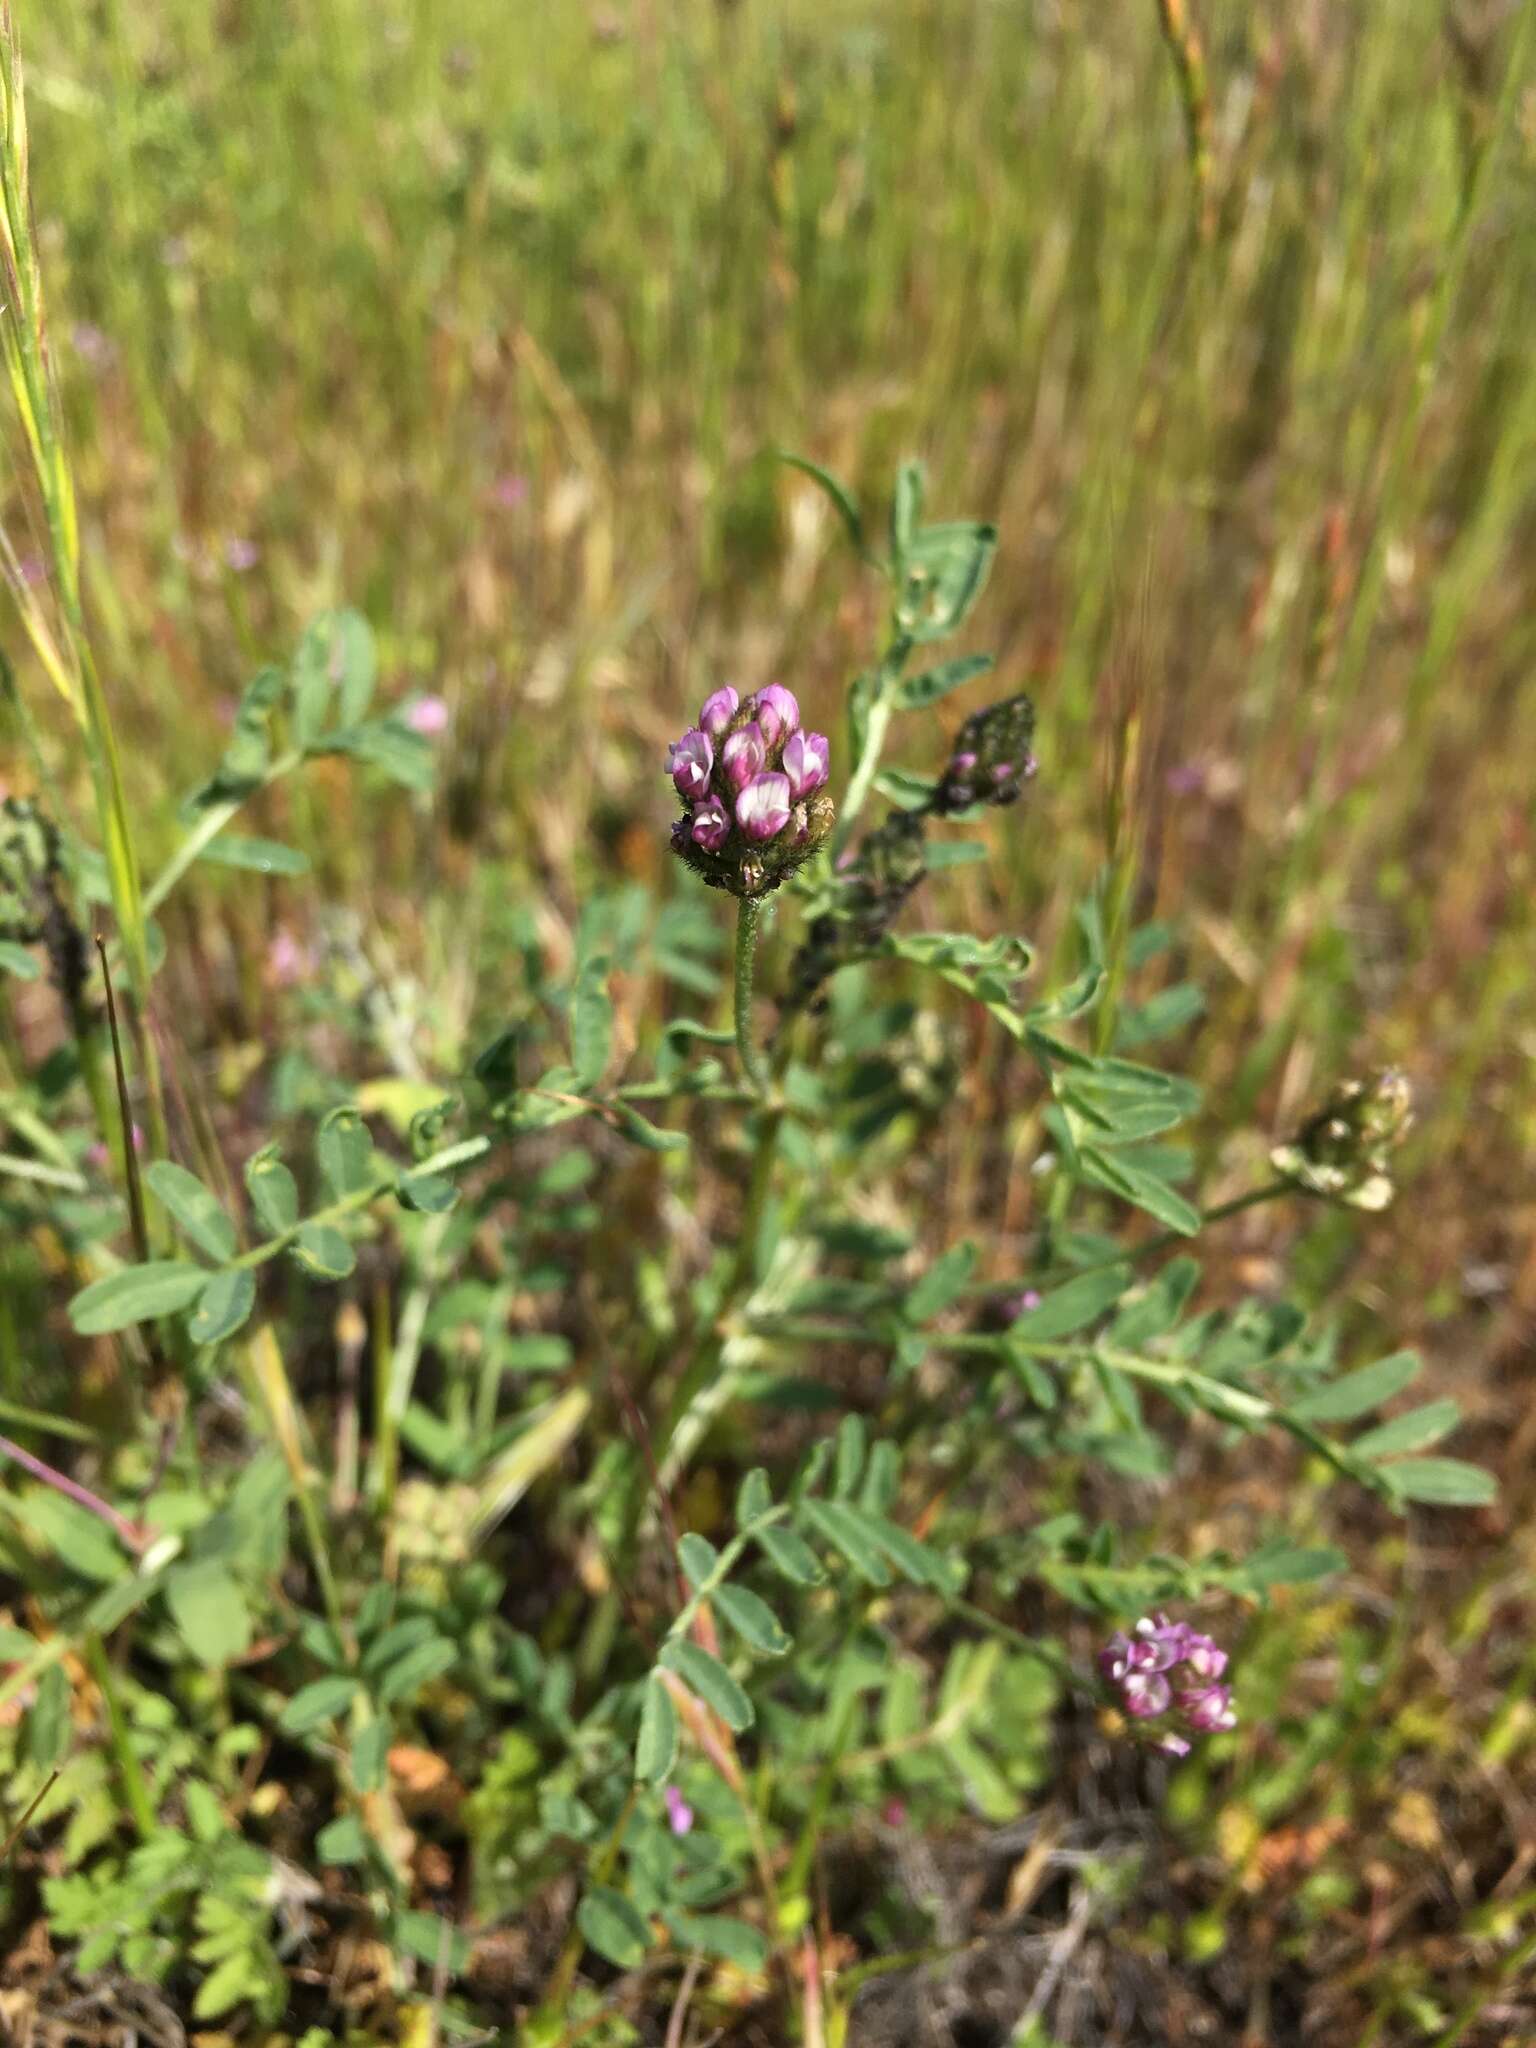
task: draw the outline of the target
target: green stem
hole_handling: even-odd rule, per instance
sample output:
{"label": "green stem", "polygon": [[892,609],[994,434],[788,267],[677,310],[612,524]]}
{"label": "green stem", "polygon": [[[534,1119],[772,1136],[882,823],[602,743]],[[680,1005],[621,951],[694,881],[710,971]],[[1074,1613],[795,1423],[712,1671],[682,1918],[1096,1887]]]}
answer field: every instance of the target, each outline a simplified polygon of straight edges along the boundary
{"label": "green stem", "polygon": [[735,1040],[743,1071],[757,1096],[766,1101],[770,1092],[769,1079],[752,1039],[752,1005],[756,949],[760,916],[760,901],[745,897],[740,900],[735,948],[734,991]]}
{"label": "green stem", "polygon": [[115,1679],[101,1636],[93,1631],[84,1642],[86,1662],[102,1694],[108,1720],[108,1744],[116,1767],[124,1802],[142,1841],[149,1841],[157,1830],[153,1803],[140,1761],[133,1750]]}

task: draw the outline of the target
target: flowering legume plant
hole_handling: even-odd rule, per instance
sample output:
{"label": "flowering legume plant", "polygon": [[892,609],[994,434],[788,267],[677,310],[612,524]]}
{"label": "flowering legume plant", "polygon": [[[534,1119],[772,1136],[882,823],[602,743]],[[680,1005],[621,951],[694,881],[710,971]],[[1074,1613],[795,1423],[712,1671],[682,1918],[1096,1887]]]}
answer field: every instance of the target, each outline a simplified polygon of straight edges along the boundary
{"label": "flowering legume plant", "polygon": [[[928,654],[963,629],[988,578],[994,534],[974,521],[927,522],[920,471],[902,471],[883,552],[845,488],[814,470],[888,597],[888,639],[851,688],[839,739],[813,729],[788,683],[717,683],[666,758],[680,893],[609,887],[588,901],[567,973],[548,958],[530,903],[499,932],[518,977],[485,966],[479,1054],[461,1073],[424,1074],[381,992],[370,1050],[395,1070],[358,1088],[291,1058],[266,1097],[275,1132],[233,1172],[157,1095],[104,948],[85,944],[90,846],[40,801],[12,799],[0,839],[0,962],[58,993],[70,1057],[22,1078],[9,1115],[22,1144],[4,1200],[16,1242],[50,1232],[81,1364],[102,1341],[128,1412],[110,1437],[10,1402],[2,1698],[22,1713],[1,1731],[10,1815],[59,1846],[40,1883],[51,1936],[83,1979],[107,1968],[157,1986],[200,2022],[271,2024],[297,2009],[330,2023],[310,1958],[367,1932],[399,1997],[468,2032],[518,2014],[519,2040],[555,2048],[639,2013],[658,1974],[730,2012],[843,2040],[856,1987],[886,1964],[878,1923],[832,1928],[819,1874],[838,1842],[865,1825],[935,1830],[1015,1819],[1048,1795],[1068,1731],[1088,1717],[1155,1786],[1199,1744],[1221,1771],[1242,1739],[1243,1664],[1221,1646],[1275,1587],[1322,1577],[1342,1555],[1278,1519],[1247,1550],[1163,1548],[1147,1485],[1269,1433],[1392,1507],[1486,1499],[1479,1470],[1427,1452],[1457,1419],[1442,1401],[1349,1432],[1415,1376],[1406,1353],[1340,1370],[1332,1335],[1283,1302],[1209,1300],[1193,1248],[1213,1220],[1282,1195],[1381,1208],[1408,1110],[1401,1076],[1353,1083],[1272,1156],[1275,1177],[1203,1212],[1177,1132],[1200,1108],[1192,1085],[1132,1056],[1189,1014],[1184,989],[1135,993],[1168,934],[1116,924],[1108,882],[1078,909],[1079,958],[1046,986],[1028,940],[925,928],[925,884],[962,862],[1029,856],[1036,717],[1023,694],[982,703],[936,749],[931,709],[985,677],[988,658]],[[424,784],[441,721],[373,710],[375,649],[361,617],[337,613],[246,691],[226,755],[188,803],[189,837],[147,893],[157,905],[221,842],[244,806],[325,756]],[[1004,1041],[1036,1190],[1026,1256],[936,1239],[921,1208],[923,1147],[954,1107],[967,1009]],[[693,877],[736,899],[734,973],[722,978],[715,920]],[[357,954],[344,931],[310,969],[320,1003]],[[1144,1504],[1128,1528],[1107,1512],[1128,1479]],[[1000,812],[1007,838],[968,835]]]}

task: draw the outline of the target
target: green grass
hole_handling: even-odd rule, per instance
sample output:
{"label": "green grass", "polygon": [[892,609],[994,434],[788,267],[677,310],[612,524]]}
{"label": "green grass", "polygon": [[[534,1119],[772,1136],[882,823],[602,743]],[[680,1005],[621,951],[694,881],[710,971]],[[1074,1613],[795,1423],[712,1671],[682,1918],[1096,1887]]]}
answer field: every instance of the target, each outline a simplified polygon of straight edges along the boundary
{"label": "green grass", "polygon": [[[1423,1534],[1368,1561],[1389,1599],[1430,1580],[1411,1641],[1340,1608],[1384,1660],[1317,1712],[1312,1780],[1257,1745],[1237,1792],[1185,1784],[1223,1871],[1216,1912],[1249,1897],[1259,1834],[1336,1815],[1395,1843],[1379,1784],[1396,1770],[1442,1794],[1448,1834],[1485,1825],[1463,1763],[1498,1729],[1500,1771],[1530,1774],[1507,1616],[1528,1636],[1530,1161],[1536,1154],[1536,614],[1536,240],[1530,0],[1471,45],[1420,0],[1335,9],[1197,0],[1211,100],[1211,231],[1196,233],[1181,90],[1153,1],[754,0],[688,9],[559,5],[16,0],[27,70],[38,243],[79,501],[84,612],[117,742],[138,869],[151,880],[182,839],[175,806],[225,744],[228,705],[321,605],[356,604],[380,634],[385,694],[430,687],[452,708],[437,798],[415,803],[325,775],[273,795],[256,822],[309,856],[307,885],[198,870],[167,905],[158,1030],[206,1164],[245,1126],[247,1081],[306,1011],[264,969],[275,933],[318,934],[377,1051],[391,1027],[367,990],[404,991],[430,1071],[457,1072],[510,987],[515,908],[532,903],[551,951],[569,953],[589,891],[620,876],[670,891],[659,757],[685,706],[718,680],[789,680],[822,724],[868,643],[880,596],[851,575],[836,519],[772,450],[804,450],[877,503],[901,455],[925,459],[935,502],[997,521],[1000,558],[968,637],[1039,702],[1041,771],[1024,828],[993,832],[991,861],[944,876],[931,921],[1026,933],[1058,961],[1072,944],[1066,909],[1111,858],[1138,915],[1180,920],[1180,964],[1208,990],[1187,1054],[1209,1097],[1200,1140],[1212,1200],[1246,1187],[1265,1148],[1337,1075],[1392,1060],[1414,1075],[1421,1106],[1403,1198],[1384,1226],[1314,1214],[1286,1234],[1232,1232],[1233,1273],[1261,1290],[1285,1258],[1357,1342],[1419,1340],[1505,1470],[1505,1506],[1446,1573]],[[930,1167],[945,1195],[935,1245],[980,1226],[999,1274],[1033,1218],[1009,1168],[1016,1073],[987,1045]],[[1461,2000],[1501,1968],[1469,1911],[1453,1997],[1412,1957],[1368,1976],[1377,2040],[1454,2041]],[[19,629],[5,646],[82,824],[104,749],[81,744]],[[1283,1611],[1256,1631],[1277,1708],[1319,1647],[1314,1619]],[[14,430],[2,519],[23,552],[48,530]],[[393,1348],[389,1304],[366,1303],[372,1372]],[[26,1399],[15,1325],[0,1330],[7,1397]],[[1190,1526],[1244,1511],[1216,1493],[1187,1505]],[[0,1093],[21,1069],[19,1026],[5,1024]]]}

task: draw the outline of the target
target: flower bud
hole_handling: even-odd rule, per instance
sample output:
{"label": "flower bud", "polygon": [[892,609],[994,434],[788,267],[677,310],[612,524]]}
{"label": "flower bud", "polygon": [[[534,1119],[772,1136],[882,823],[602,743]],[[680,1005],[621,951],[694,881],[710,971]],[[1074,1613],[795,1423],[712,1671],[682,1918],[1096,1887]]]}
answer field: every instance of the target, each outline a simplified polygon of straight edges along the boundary
{"label": "flower bud", "polygon": [[1030,749],[1034,726],[1034,711],[1030,698],[1021,694],[986,707],[971,716],[962,727],[953,752],[929,806],[937,815],[951,815],[978,803],[1002,805],[1014,802],[1038,767]]}
{"label": "flower bud", "polygon": [[699,729],[691,729],[669,748],[667,766],[680,796],[689,801],[697,800],[708,791],[714,758],[713,745],[706,733]]}
{"label": "flower bud", "polygon": [[749,722],[731,733],[721,749],[721,762],[727,787],[733,792],[739,792],[757,775],[763,772],[766,765],[766,747],[762,730],[756,722]]}
{"label": "flower bud", "polygon": [[792,731],[784,747],[781,767],[789,780],[792,795],[797,799],[807,796],[827,782],[830,770],[830,746],[825,734]]}
{"label": "flower bud", "polygon": [[699,716],[699,727],[713,739],[718,739],[728,728],[738,709],[739,697],[735,689],[728,685],[713,692],[702,705]]}
{"label": "flower bud", "polygon": [[736,801],[736,816],[738,824],[749,839],[759,843],[776,838],[790,822],[791,810],[790,780],[781,773],[764,773],[756,776],[739,794]]}
{"label": "flower bud", "polygon": [[775,683],[766,687],[752,699],[750,707],[762,733],[766,745],[771,748],[798,730],[800,721],[800,711],[797,699],[786,687]]}
{"label": "flower bud", "polygon": [[1412,1122],[1411,1088],[1404,1074],[1388,1069],[1368,1081],[1347,1080],[1326,1103],[1307,1120],[1293,1139],[1271,1151],[1271,1164],[1281,1176],[1308,1193],[1371,1212],[1386,1208],[1395,1194],[1390,1157],[1402,1141]]}
{"label": "flower bud", "polygon": [[692,843],[712,853],[720,851],[730,834],[731,826],[730,816],[719,797],[711,793],[694,811],[689,833]]}

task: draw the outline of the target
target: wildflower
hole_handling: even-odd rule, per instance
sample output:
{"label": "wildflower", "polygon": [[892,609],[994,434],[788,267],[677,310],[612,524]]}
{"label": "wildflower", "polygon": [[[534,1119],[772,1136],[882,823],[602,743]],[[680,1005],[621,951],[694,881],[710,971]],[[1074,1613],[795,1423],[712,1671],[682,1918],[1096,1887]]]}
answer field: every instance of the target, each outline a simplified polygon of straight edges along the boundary
{"label": "wildflower", "polygon": [[234,536],[225,543],[224,556],[228,569],[237,574],[245,574],[255,567],[261,554],[255,543],[244,537]]}
{"label": "wildflower", "polygon": [[692,812],[691,837],[693,843],[712,853],[719,852],[729,838],[731,830],[731,818],[720,798],[712,794]]}
{"label": "wildflower", "polygon": [[771,746],[781,738],[787,738],[798,731],[800,720],[798,701],[788,689],[773,683],[757,694],[755,701],[757,721],[766,744]]}
{"label": "wildflower", "polygon": [[1305,1122],[1292,1140],[1271,1151],[1271,1163],[1278,1174],[1306,1192],[1369,1212],[1387,1208],[1395,1193],[1390,1157],[1406,1135],[1412,1120],[1411,1088],[1405,1075],[1396,1070],[1384,1070],[1369,1081],[1349,1080]]}
{"label": "wildflower", "polygon": [[717,738],[726,731],[739,706],[739,696],[734,688],[727,685],[715,691],[705,700],[700,712],[699,727],[712,738]]}
{"label": "wildflower", "polygon": [[433,737],[442,733],[449,723],[449,713],[447,703],[441,696],[429,695],[414,701],[406,715],[406,722],[411,730],[424,737]]}
{"label": "wildflower", "polygon": [[117,351],[112,341],[100,327],[89,321],[75,322],[71,329],[71,341],[76,352],[89,368],[100,373],[110,369],[115,361]]}
{"label": "wildflower", "polygon": [[792,796],[798,800],[812,793],[828,780],[830,769],[830,750],[826,736],[794,730],[784,746],[782,767],[789,780]]}
{"label": "wildflower", "polygon": [[1124,1714],[1137,1723],[1157,1722],[1170,1715],[1170,1722],[1153,1733],[1152,1746],[1176,1758],[1190,1753],[1190,1737],[1231,1729],[1238,1722],[1230,1687],[1216,1682],[1227,1668],[1228,1656],[1210,1637],[1160,1613],[1139,1619],[1129,1632],[1117,1631],[1098,1654],[1098,1669]]}
{"label": "wildflower", "polygon": [[755,776],[763,772],[767,757],[766,744],[762,730],[756,722],[751,722],[729,734],[721,751],[722,770],[729,787],[738,793]]}
{"label": "wildflower", "polygon": [[525,502],[528,495],[528,480],[518,473],[501,476],[494,484],[492,494],[496,503],[503,509],[513,509]]}
{"label": "wildflower", "polygon": [[668,1825],[674,1835],[680,1837],[689,1833],[694,1824],[695,1816],[694,1811],[677,1788],[669,1784],[664,1789],[663,1798],[667,1813]]}
{"label": "wildflower", "polygon": [[966,720],[929,807],[940,816],[963,811],[977,804],[1004,805],[1014,803],[1039,766],[1029,748],[1034,728],[1034,708],[1029,698],[1021,694],[983,708]]}
{"label": "wildflower", "polygon": [[679,794],[686,800],[697,800],[708,791],[714,759],[714,751],[711,741],[701,729],[691,729],[669,748],[667,767]]}
{"label": "wildflower", "polygon": [[791,818],[790,781],[783,773],[763,773],[755,776],[738,795],[736,802],[737,822],[748,837],[755,842],[771,840],[781,833]]}
{"label": "wildflower", "polygon": [[672,848],[707,882],[744,898],[758,897],[777,886],[824,842],[835,818],[831,799],[823,790],[830,768],[830,744],[824,735],[801,732],[799,704],[788,689],[776,683],[743,701],[733,687],[722,686],[705,699],[696,724],[669,747],[666,766],[685,809],[672,832]]}

